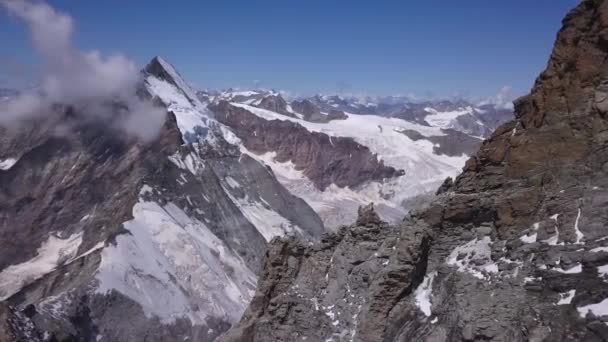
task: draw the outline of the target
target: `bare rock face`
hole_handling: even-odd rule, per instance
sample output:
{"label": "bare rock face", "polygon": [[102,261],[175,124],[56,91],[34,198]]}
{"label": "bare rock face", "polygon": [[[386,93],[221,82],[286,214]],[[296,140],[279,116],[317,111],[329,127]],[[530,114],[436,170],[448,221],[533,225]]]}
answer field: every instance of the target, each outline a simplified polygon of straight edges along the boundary
{"label": "bare rock face", "polygon": [[328,113],[328,121],[335,120],[345,120],[348,118],[346,114],[342,111],[333,109]]}
{"label": "bare rock face", "polygon": [[423,280],[430,237],[420,228],[405,231],[404,226],[390,226],[380,221],[371,206],[360,209],[360,216],[356,225],[342,227],[337,233],[324,236],[320,244],[309,246],[295,240],[274,240],[270,246],[263,274],[256,293],[239,326],[219,341],[316,341],[335,340],[380,341],[396,335],[398,331],[385,332],[387,323],[399,325],[407,321],[415,310],[408,310],[407,298]]}
{"label": "bare rock face", "polygon": [[474,154],[479,148],[481,146],[482,140],[452,129],[442,129],[442,132],[446,135],[438,136],[434,136],[426,137],[419,132],[414,130],[404,130],[400,132],[415,141],[422,140],[427,140],[433,143],[433,151],[437,154],[442,154],[450,156],[458,156]]}
{"label": "bare rock face", "polygon": [[292,101],[291,105],[294,111],[303,115],[304,115],[305,118],[314,116],[316,115],[320,115],[321,113],[320,109],[313,103],[309,100],[305,99],[306,100],[296,101]]}
{"label": "bare rock face", "polygon": [[332,120],[342,120],[347,119],[346,115],[342,110],[331,109],[327,112],[322,112],[320,108],[314,103],[308,99],[297,101],[293,101],[291,104],[292,109],[303,116],[303,119],[311,122],[322,123],[326,123]]}
{"label": "bare rock face", "polygon": [[255,153],[261,154],[269,152],[276,152],[276,160],[280,162],[293,161],[297,170],[302,170],[307,177],[321,190],[333,183],[340,187],[351,187],[359,185],[367,181],[376,180],[401,176],[403,172],[387,166],[365,146],[360,145],[351,138],[339,137],[331,137],[325,134],[311,131],[294,122],[275,120],[269,121],[261,118],[243,108],[234,106],[224,100],[216,106],[211,108],[215,113],[217,120],[233,129],[235,133],[243,142],[246,148]]}
{"label": "bare rock face", "polygon": [[294,117],[294,115],[287,110],[287,103],[282,96],[278,95],[268,95],[263,98],[257,106],[257,107],[268,110],[285,115]]}
{"label": "bare rock face", "polygon": [[366,206],[358,208],[358,217],[356,223],[357,226],[378,225],[382,223],[380,218],[374,209],[373,203]]}
{"label": "bare rock face", "polygon": [[588,0],[582,2],[565,17],[546,70],[539,77],[529,95],[516,101],[515,120],[500,126],[467,163],[463,173],[440,189],[440,196],[425,209],[412,213],[399,227],[371,226],[346,228],[317,245],[304,246],[293,241],[275,241],[265,263],[266,267],[254,300],[240,324],[225,337],[229,341],[342,341],[608,341],[608,227],[608,134],[608,124],[605,105],[608,80],[608,1]]}
{"label": "bare rock face", "polygon": [[43,341],[43,336],[25,314],[13,309],[4,303],[0,303],[0,341],[13,342],[39,342]]}
{"label": "bare rock face", "polygon": [[451,177],[447,177],[439,188],[437,189],[436,194],[437,195],[439,195],[447,192],[451,190],[452,190],[453,186],[454,185],[453,180]]}

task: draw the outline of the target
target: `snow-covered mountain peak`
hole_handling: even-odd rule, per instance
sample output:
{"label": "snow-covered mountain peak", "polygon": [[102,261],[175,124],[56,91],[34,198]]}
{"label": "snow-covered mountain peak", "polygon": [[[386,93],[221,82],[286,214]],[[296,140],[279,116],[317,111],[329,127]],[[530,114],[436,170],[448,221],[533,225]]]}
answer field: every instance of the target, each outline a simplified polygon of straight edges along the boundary
{"label": "snow-covered mountain peak", "polygon": [[207,104],[202,102],[193,90],[174,67],[168,62],[160,57],[154,57],[144,70],[145,84],[148,91],[153,97],[157,97],[166,105],[168,110],[174,114],[183,139],[187,143],[195,143],[204,140],[211,142],[215,142],[218,138],[213,136],[223,129],[221,129],[221,124],[214,120],[212,112],[208,110]]}

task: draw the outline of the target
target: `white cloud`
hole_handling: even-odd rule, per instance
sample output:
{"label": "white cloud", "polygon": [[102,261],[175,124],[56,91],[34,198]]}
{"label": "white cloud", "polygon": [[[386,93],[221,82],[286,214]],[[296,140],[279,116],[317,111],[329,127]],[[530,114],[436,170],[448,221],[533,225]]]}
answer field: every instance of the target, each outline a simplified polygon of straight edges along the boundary
{"label": "white cloud", "polygon": [[494,105],[496,109],[514,110],[513,101],[517,96],[513,90],[511,86],[503,86],[495,96],[488,98],[484,99],[477,104],[480,106],[490,104]]}
{"label": "white cloud", "polygon": [[[84,51],[77,48],[71,43],[74,30],[73,20],[69,15],[59,12],[44,2],[34,2],[23,0],[0,0],[0,4],[13,16],[24,22],[28,27],[34,47],[43,59],[39,93],[24,94],[4,105],[1,109],[0,123],[6,123],[40,114],[49,104],[59,103],[77,106],[89,106],[93,103],[103,104],[112,101],[120,101],[132,108],[121,122],[126,124],[119,127],[141,138],[149,139],[159,131],[165,116],[165,112],[148,104],[144,104],[136,95],[137,84],[141,77],[139,71],[133,62],[121,54],[104,56],[98,51]],[[84,115],[98,115],[104,111],[85,111]],[[145,107],[146,114],[139,112]]]}

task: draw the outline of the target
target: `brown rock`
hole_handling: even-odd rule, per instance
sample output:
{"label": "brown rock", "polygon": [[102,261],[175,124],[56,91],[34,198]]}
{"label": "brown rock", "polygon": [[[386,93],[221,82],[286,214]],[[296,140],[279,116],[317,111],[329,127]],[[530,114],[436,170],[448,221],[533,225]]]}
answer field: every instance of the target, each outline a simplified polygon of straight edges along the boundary
{"label": "brown rock", "polygon": [[237,136],[242,140],[248,150],[260,154],[270,152],[276,152],[276,160],[280,162],[292,161],[297,170],[302,170],[307,177],[321,190],[333,183],[340,187],[353,187],[370,180],[380,180],[403,175],[403,171],[388,166],[366,147],[355,142],[352,138],[332,137],[322,133],[312,132],[294,122],[276,120],[268,121],[260,118],[245,109],[234,106],[224,101],[212,108],[220,122],[232,128]]}

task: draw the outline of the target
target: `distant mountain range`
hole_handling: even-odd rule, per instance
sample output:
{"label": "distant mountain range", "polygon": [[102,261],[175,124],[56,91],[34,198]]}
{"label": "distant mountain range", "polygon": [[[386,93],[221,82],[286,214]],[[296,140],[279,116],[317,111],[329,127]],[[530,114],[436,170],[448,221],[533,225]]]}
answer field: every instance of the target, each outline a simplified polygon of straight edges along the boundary
{"label": "distant mountain range", "polygon": [[224,91],[200,91],[196,94],[204,101],[212,102],[222,100],[250,105],[284,114],[292,111],[307,115],[332,114],[339,116],[339,112],[354,114],[369,115],[398,118],[428,126],[457,130],[469,135],[481,137],[486,137],[499,125],[511,119],[513,111],[510,105],[486,103],[477,104],[464,100],[436,100],[414,101],[407,97],[397,96],[373,97],[363,97],[332,95],[317,95],[309,97],[299,97],[290,101],[285,99],[280,91],[268,90],[237,90],[229,89]]}

